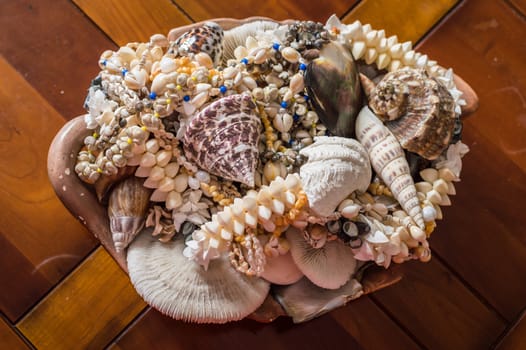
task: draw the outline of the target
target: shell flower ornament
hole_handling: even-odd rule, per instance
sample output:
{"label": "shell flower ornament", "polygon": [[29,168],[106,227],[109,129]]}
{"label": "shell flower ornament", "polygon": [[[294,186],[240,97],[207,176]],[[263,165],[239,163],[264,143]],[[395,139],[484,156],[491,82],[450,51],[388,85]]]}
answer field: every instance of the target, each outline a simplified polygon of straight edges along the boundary
{"label": "shell flower ornament", "polygon": [[[63,170],[74,172],[83,192],[77,199],[61,197],[71,211],[85,219],[88,226],[126,269],[137,292],[153,307],[174,318],[196,323],[223,323],[267,313],[267,321],[284,314],[301,323],[395,281],[374,283],[389,266],[411,260],[428,261],[431,257],[429,238],[443,214],[441,207],[451,205],[468,146],[461,142],[462,113],[473,107],[462,96],[477,101],[474,92],[448,69],[411,48],[412,44],[358,22],[343,24],[333,15],[326,24],[292,20],[281,22],[265,19],[210,21],[172,30],[168,35],[155,34],[145,43],[130,43],[114,51],[103,52],[98,63],[101,71],[92,81],[85,104],[88,113],[60,132],[77,134],[69,144],[58,136],[51,148],[63,153]],[[89,225],[99,217],[101,224]]]}

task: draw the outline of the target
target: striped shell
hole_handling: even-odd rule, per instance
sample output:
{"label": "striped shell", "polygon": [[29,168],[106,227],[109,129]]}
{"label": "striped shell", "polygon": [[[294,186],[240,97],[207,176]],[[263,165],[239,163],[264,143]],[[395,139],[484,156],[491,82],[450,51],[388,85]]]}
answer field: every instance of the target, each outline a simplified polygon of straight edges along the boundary
{"label": "striped shell", "polygon": [[347,138],[334,136],[316,137],[314,143],[300,151],[301,155],[308,157],[308,161],[300,168],[300,175],[304,189],[308,197],[310,208],[317,214],[321,216],[327,216],[333,213],[341,201],[356,190],[365,191],[369,185],[372,172],[367,153],[363,146],[355,140]]}
{"label": "striped shell", "polygon": [[406,68],[386,74],[382,80],[369,92],[369,106],[385,124],[405,149],[418,154],[424,158],[431,160],[436,159],[444,150],[449,145],[454,132],[456,118],[455,109],[455,101],[445,86],[436,79],[428,76],[424,69],[416,69]]}
{"label": "striped shell", "polygon": [[260,134],[261,122],[255,112],[255,106],[249,93],[231,95],[220,99],[211,104],[198,113],[190,122],[185,132],[184,139],[184,151],[189,160],[196,163],[202,168],[213,174],[220,176],[226,179],[243,183],[251,187],[254,187],[254,179],[258,158],[258,143]]}
{"label": "striped shell", "polygon": [[420,228],[424,229],[424,222],[422,212],[418,198],[417,193],[404,152],[397,140],[389,130],[373,113],[366,105],[359,113],[356,124],[356,135],[358,139],[368,152],[372,167],[389,188],[402,207],[413,219]]}
{"label": "striped shell", "polygon": [[223,47],[222,43],[224,34],[222,29],[216,22],[207,22],[202,26],[191,30],[183,34],[177,39],[175,43],[178,47],[179,54],[185,56],[191,53],[195,54],[201,52],[207,53],[212,59],[215,65],[219,65],[222,59]]}

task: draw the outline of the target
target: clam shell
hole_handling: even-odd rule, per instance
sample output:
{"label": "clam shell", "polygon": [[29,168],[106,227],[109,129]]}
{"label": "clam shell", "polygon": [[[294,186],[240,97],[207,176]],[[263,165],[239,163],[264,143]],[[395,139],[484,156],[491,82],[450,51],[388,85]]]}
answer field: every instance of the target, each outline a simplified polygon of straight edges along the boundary
{"label": "clam shell", "polygon": [[355,271],[356,263],[351,248],[338,240],[329,241],[320,248],[313,248],[304,238],[300,231],[294,228],[290,228],[286,233],[286,237],[290,244],[290,251],[295,263],[298,267],[312,283],[320,287],[328,289],[336,289],[347,283]]}
{"label": "clam shell", "polygon": [[140,231],[144,225],[147,210],[150,196],[152,191],[143,186],[143,181],[133,176],[127,178],[116,185],[112,191],[109,198],[108,213],[110,224],[110,229],[117,252],[124,250]]}
{"label": "clam shell", "polygon": [[335,211],[339,203],[356,190],[365,191],[369,185],[372,173],[367,152],[363,146],[355,140],[347,138],[333,136],[333,137],[322,136],[316,137],[314,143],[300,151],[301,155],[308,157],[308,161],[300,168],[300,175],[305,193],[306,192],[311,210],[320,216],[327,216]]}
{"label": "clam shell", "polygon": [[159,242],[145,231],[131,245],[128,250],[127,261],[130,278],[135,288],[145,301],[161,312],[176,319],[190,322],[203,323],[223,323],[242,319],[257,309],[264,302],[269,290],[269,283],[262,279],[254,277],[248,277],[234,270],[226,256],[212,261],[206,271],[194,261],[188,259],[183,256],[184,240],[181,236],[174,241],[166,243]]}
{"label": "clam shell", "polygon": [[389,188],[402,207],[413,219],[420,228],[424,229],[424,222],[421,209],[416,190],[404,152],[397,140],[389,130],[373,113],[366,105],[359,113],[356,123],[356,137],[368,152],[371,164],[377,174]]}
{"label": "clam shell", "polygon": [[197,53],[202,52],[207,53],[214,62],[215,65],[219,65],[222,59],[223,45],[222,43],[224,35],[223,30],[216,22],[206,22],[203,26],[195,28],[181,35],[175,42],[178,47],[179,54],[183,55],[187,55],[191,53],[197,54]]}
{"label": "clam shell", "polygon": [[446,148],[450,143],[454,133],[456,117],[455,110],[455,101],[445,86],[436,79],[428,76],[424,69],[417,69],[405,68],[385,75],[381,81],[370,92],[369,105],[378,117],[383,120],[385,124],[405,149],[418,154],[424,158],[431,160],[436,159]]}
{"label": "clam shell", "polygon": [[280,255],[276,257],[267,257],[265,267],[263,273],[259,276],[274,284],[283,285],[287,285],[292,284],[296,282],[304,276],[295,263],[290,252],[286,253],[288,254]]}
{"label": "clam shell", "polygon": [[252,187],[254,186],[254,176],[258,160],[258,144],[261,126],[261,121],[255,113],[255,105],[252,101],[250,93],[235,95],[230,95],[214,102],[205,108],[194,117],[187,128],[184,137],[184,151],[189,160],[211,173],[233,181],[240,182]]}
{"label": "clam shell", "polygon": [[362,104],[362,94],[356,66],[352,57],[348,50],[340,44],[336,42],[330,42],[323,47],[319,54],[319,57],[308,64],[305,74],[305,84],[308,94],[311,98],[312,103],[320,119],[330,132],[337,136],[350,137],[354,137],[354,126],[356,116]]}
{"label": "clam shell", "polygon": [[339,288],[334,290],[324,289],[315,285],[306,278],[302,278],[298,282],[288,286],[273,286],[273,293],[276,299],[285,310],[288,315],[292,317],[294,323],[300,323],[310,320],[346,304],[350,301],[359,297],[363,294],[363,286],[355,279],[350,279],[346,284]]}

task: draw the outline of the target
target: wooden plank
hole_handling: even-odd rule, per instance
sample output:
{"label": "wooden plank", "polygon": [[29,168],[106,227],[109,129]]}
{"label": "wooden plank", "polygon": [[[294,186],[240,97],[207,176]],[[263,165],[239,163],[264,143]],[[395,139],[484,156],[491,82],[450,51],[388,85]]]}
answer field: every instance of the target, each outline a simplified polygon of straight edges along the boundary
{"label": "wooden plank", "polygon": [[282,1],[278,2],[274,1],[240,1],[234,2],[226,0],[206,0],[194,1],[176,0],[175,2],[195,21],[201,21],[209,19],[225,17],[240,18],[259,16],[269,17],[278,20],[293,19],[318,21],[324,23],[330,15],[335,14],[340,17],[352,6],[356,4],[359,0],[329,1],[331,2],[309,1]]}
{"label": "wooden plank", "polygon": [[345,329],[349,332],[364,349],[399,349],[401,350],[420,349],[420,346],[413,341],[404,331],[371,300],[368,296],[365,296],[353,301],[346,306],[335,310],[331,312],[331,316]]}
{"label": "wooden plank", "polygon": [[172,28],[192,23],[170,0],[158,0],[154,2],[150,2],[138,0],[119,1],[91,0],[74,0],[72,1],[115,42],[119,45],[124,45],[129,42],[147,42],[152,34],[160,33],[166,35]]}
{"label": "wooden plank", "polygon": [[510,329],[496,347],[496,349],[501,350],[519,350],[523,349],[526,344],[526,312],[523,312],[521,316],[518,320]]}
{"label": "wooden plank", "polygon": [[403,269],[405,276],[399,283],[374,293],[372,297],[384,307],[401,324],[412,333],[423,346],[432,349],[488,349],[505,327],[504,323],[472,294],[466,287],[434,258],[429,263],[409,262],[404,264]]}
{"label": "wooden plank", "polygon": [[517,11],[523,16],[526,16],[526,0],[504,0],[507,2],[512,5],[513,8]]}
{"label": "wooden plank", "polygon": [[91,80],[99,72],[98,61],[102,52],[107,49],[114,48],[114,44],[87,18],[68,0],[26,0],[22,1],[0,1],[0,28],[0,53],[57,111],[68,119],[84,113],[83,102]]}
{"label": "wooden plank", "polygon": [[119,332],[141,312],[145,305],[133,288],[128,278],[103,248],[99,248],[88,258],[51,293],[16,325],[32,344],[39,349],[71,349],[75,348],[92,349],[100,349],[110,342]]}
{"label": "wooden plank", "polygon": [[459,0],[422,0],[417,2],[410,0],[393,1],[389,0],[364,0],[342,20],[346,23],[350,23],[356,20],[360,20],[362,24],[371,24],[372,28],[377,30],[384,29],[386,33],[386,36],[397,35],[400,42],[411,41],[414,43],[418,40],[444,16]]}
{"label": "wooden plank", "polygon": [[[7,84],[0,84],[0,168],[0,206],[2,210],[0,217],[0,232],[9,244],[3,244],[11,250],[5,254],[13,256],[24,255],[17,260],[26,260],[25,267],[18,271],[10,261],[3,261],[2,269],[5,273],[4,278],[19,282],[15,289],[6,291],[11,294],[17,290],[33,290],[40,292],[33,295],[36,299],[26,301],[25,306],[11,304],[2,306],[11,320],[16,320],[25,307],[37,301],[43,292],[41,276],[46,279],[50,286],[62,278],[96,246],[96,240],[70,215],[57,198],[49,183],[46,170],[47,158],[47,150],[54,135],[63,123],[63,119],[4,59],[0,58],[0,75]],[[10,277],[20,272],[19,278]],[[36,273],[35,279],[30,278]]]}
{"label": "wooden plank", "polygon": [[523,282],[523,277],[526,273],[526,219],[524,215],[526,190],[526,141],[524,137],[526,126],[522,120],[526,112],[526,71],[522,58],[526,56],[526,45],[521,44],[526,33],[526,21],[518,16],[502,1],[469,1],[462,6],[418,48],[445,66],[451,66],[475,88],[480,98],[480,109],[464,122],[464,139],[471,149],[465,159],[462,181],[457,187],[458,195],[452,198],[453,206],[444,210],[445,219],[439,226],[431,241],[432,247],[474,288],[509,321],[516,318],[518,312],[526,306],[526,286]]}
{"label": "wooden plank", "polygon": [[25,350],[30,349],[24,342],[16,333],[6,321],[0,316],[0,344],[2,349],[17,350]]}
{"label": "wooden plank", "polygon": [[328,315],[323,316],[305,323],[294,325],[289,318],[279,318],[271,324],[263,324],[248,320],[222,325],[198,325],[179,322],[162,315],[155,310],[151,309],[143,315],[110,348],[114,350],[119,349],[206,349],[211,350],[227,349],[234,350],[239,349],[264,350],[273,349],[277,350],[296,349],[362,349],[355,339],[343,329]]}

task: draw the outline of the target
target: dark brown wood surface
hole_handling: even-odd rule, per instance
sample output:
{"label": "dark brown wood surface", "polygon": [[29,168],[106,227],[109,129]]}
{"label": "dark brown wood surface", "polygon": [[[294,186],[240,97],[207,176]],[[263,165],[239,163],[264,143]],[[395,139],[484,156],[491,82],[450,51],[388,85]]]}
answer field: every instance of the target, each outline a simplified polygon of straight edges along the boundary
{"label": "dark brown wood surface", "polygon": [[[488,349],[500,344],[502,349],[526,349],[526,328],[520,316],[526,306],[526,204],[526,68],[526,4],[525,0],[401,1],[376,0],[318,1],[180,1],[24,0],[0,2],[0,78],[0,209],[0,313],[0,349],[23,349],[32,346],[39,349],[106,348],[118,349],[293,348],[318,349]],[[169,29],[209,18],[263,16],[279,19],[295,18],[323,21],[333,12],[348,23],[358,19],[402,40],[420,41],[417,49],[447,67],[451,67],[473,87],[480,97],[480,109],[464,121],[464,142],[472,149],[465,159],[462,181],[431,240],[434,257],[429,264],[411,263],[400,266],[406,277],[399,283],[358,300],[345,307],[305,324],[295,325],[283,317],[268,325],[248,320],[219,326],[195,325],[174,321],[147,307],[136,294],[126,276],[93,237],[67,211],[56,198],[46,176],[47,149],[55,133],[68,120],[83,112],[82,105],[88,85],[99,69],[97,63],[101,53],[130,41],[143,41],[156,32],[167,33]]]}

